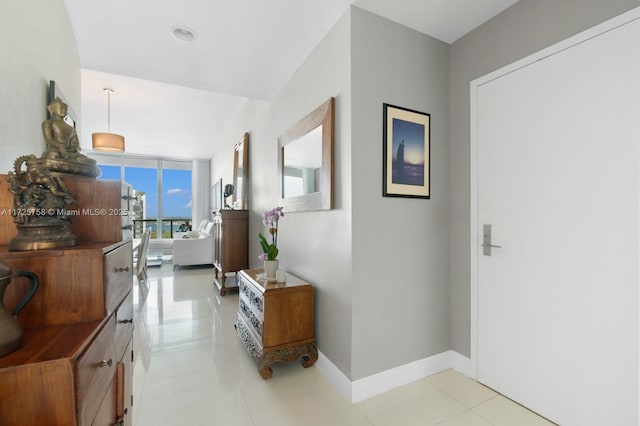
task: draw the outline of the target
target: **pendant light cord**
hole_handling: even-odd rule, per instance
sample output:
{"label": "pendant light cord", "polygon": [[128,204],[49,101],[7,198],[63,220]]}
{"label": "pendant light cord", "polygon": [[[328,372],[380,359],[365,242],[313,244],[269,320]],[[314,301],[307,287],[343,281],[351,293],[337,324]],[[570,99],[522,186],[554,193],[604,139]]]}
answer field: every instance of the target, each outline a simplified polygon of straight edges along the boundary
{"label": "pendant light cord", "polygon": [[111,90],[113,89],[107,88],[102,89],[107,93],[108,99],[108,115],[107,113],[108,119],[107,132],[110,132],[110,95],[115,91]]}

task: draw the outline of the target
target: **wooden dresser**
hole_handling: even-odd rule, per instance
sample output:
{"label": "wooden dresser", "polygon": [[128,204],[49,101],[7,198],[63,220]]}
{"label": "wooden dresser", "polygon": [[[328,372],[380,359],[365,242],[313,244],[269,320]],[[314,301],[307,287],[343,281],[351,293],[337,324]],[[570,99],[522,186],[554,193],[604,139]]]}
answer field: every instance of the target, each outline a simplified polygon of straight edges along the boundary
{"label": "wooden dresser", "polygon": [[237,281],[233,286],[228,286],[226,282],[226,273],[235,272],[248,267],[248,210],[219,210],[214,212],[214,282],[223,297],[228,290],[238,290]]}
{"label": "wooden dresser", "polygon": [[[39,275],[40,286],[34,297],[18,315],[18,321],[25,331],[20,349],[0,358],[0,423],[4,426],[24,425],[71,426],[96,425],[131,425],[132,385],[133,285],[132,240],[122,241],[121,217],[104,215],[91,217],[74,217],[72,228],[79,242],[74,247],[33,251],[8,251],[7,244],[11,235],[4,234],[0,240],[0,256],[14,271],[27,270]],[[120,183],[70,178],[66,183],[79,207],[88,207],[120,209]],[[26,278],[17,277],[8,285],[3,302],[10,311],[29,288]],[[11,207],[11,194],[7,196],[0,183],[0,208]],[[13,218],[0,216],[0,229],[15,230],[8,222]]]}
{"label": "wooden dresser", "polygon": [[258,370],[263,378],[268,380],[272,375],[271,365],[275,362],[289,362],[301,358],[304,368],[311,366],[317,361],[318,355],[314,335],[314,287],[289,273],[285,283],[267,283],[263,269],[241,270],[237,276],[239,287],[239,308],[235,322],[236,331],[250,355],[258,360]]}

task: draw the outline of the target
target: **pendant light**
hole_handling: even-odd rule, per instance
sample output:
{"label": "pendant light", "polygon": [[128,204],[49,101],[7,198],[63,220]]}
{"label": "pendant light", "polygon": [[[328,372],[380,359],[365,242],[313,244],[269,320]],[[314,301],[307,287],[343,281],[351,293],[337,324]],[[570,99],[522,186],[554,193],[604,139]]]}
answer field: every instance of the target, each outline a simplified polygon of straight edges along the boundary
{"label": "pendant light", "polygon": [[109,88],[102,89],[107,93],[108,103],[107,132],[98,132],[92,134],[92,146],[94,150],[110,152],[124,152],[125,148],[125,141],[123,136],[116,134],[110,132],[110,95],[115,92]]}

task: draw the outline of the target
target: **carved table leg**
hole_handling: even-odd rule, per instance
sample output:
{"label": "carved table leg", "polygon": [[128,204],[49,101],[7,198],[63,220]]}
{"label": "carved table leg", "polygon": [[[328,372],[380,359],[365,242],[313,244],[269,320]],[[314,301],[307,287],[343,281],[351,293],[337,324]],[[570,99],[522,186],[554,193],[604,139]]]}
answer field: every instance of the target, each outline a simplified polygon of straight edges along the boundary
{"label": "carved table leg", "polygon": [[304,368],[307,368],[313,365],[314,365],[318,358],[318,353],[315,344],[311,343],[310,343],[305,346],[307,346],[309,350],[308,354],[302,356],[301,363]]}
{"label": "carved table leg", "polygon": [[258,369],[263,379],[269,379],[273,373],[270,366],[275,362],[290,362],[300,358],[302,365],[306,368],[311,366],[317,361],[318,357],[317,349],[314,343],[308,342],[296,346],[277,349],[265,353],[259,358],[258,365]]}
{"label": "carved table leg", "polygon": [[263,362],[264,358],[263,358],[259,361],[258,366],[259,372],[262,378],[266,380],[272,377],[273,371],[270,366],[270,362],[268,366],[264,363]]}
{"label": "carved table leg", "polygon": [[221,285],[220,291],[220,295],[223,296],[226,294],[226,289],[225,285],[226,277],[225,273],[222,271],[220,271],[220,275],[221,275],[220,279]]}

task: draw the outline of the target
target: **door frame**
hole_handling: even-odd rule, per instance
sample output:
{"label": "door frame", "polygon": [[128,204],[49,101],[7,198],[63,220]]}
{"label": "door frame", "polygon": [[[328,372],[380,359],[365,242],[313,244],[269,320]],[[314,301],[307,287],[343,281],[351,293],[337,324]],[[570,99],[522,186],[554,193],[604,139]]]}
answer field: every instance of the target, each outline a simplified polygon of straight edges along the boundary
{"label": "door frame", "polygon": [[478,221],[478,139],[477,128],[478,124],[477,115],[477,93],[480,86],[532,64],[567,49],[640,18],[640,6],[562,41],[470,82],[470,377],[478,379],[478,305],[478,257],[481,240]]}

